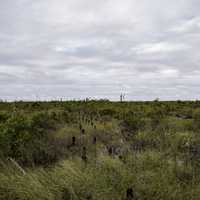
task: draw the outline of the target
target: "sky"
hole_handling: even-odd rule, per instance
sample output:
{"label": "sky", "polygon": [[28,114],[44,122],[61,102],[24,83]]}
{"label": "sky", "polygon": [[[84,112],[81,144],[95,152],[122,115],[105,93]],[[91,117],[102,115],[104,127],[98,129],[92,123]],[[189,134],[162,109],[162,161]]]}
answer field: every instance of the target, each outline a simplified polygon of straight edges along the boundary
{"label": "sky", "polygon": [[104,98],[112,100],[119,100],[120,94],[124,92],[126,100],[153,100],[157,98],[164,100],[193,100],[200,99],[200,0],[194,0],[104,0],[98,1],[90,0],[0,0],[0,100],[31,100],[72,99],[83,99],[87,97],[98,99]]}

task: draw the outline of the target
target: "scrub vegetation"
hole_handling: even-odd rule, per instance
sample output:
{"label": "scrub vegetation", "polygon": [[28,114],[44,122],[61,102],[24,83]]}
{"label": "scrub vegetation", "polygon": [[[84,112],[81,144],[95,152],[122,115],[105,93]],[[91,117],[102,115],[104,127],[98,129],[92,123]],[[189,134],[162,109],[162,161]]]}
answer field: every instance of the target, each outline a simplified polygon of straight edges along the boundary
{"label": "scrub vegetation", "polygon": [[59,101],[45,102],[0,102],[0,200],[137,200],[198,200],[200,192],[200,101],[186,102],[181,101],[171,102],[162,102],[158,101],[148,102],[112,102],[105,100],[91,101],[73,101],[63,102]]}

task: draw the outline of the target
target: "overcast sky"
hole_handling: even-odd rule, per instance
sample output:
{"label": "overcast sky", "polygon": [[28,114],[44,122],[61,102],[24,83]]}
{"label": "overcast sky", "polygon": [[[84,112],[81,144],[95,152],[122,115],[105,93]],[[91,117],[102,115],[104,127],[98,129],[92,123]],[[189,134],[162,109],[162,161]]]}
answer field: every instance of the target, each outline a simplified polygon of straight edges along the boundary
{"label": "overcast sky", "polygon": [[158,97],[162,100],[189,99],[200,99],[200,0],[94,0],[0,0],[0,98],[9,100],[20,99],[30,100],[63,98],[70,99],[82,99],[86,97],[99,98],[108,98],[112,100],[118,100],[121,92],[125,93],[128,100],[152,100]]}

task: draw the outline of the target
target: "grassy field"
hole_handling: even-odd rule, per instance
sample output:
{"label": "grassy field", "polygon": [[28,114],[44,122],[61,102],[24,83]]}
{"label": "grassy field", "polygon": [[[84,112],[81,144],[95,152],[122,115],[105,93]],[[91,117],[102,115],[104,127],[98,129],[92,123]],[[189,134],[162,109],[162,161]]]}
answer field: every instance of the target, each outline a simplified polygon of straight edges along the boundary
{"label": "grassy field", "polygon": [[190,102],[179,101],[175,102],[112,102],[103,101],[27,102],[0,103],[0,200],[122,200],[200,200],[200,101]]}

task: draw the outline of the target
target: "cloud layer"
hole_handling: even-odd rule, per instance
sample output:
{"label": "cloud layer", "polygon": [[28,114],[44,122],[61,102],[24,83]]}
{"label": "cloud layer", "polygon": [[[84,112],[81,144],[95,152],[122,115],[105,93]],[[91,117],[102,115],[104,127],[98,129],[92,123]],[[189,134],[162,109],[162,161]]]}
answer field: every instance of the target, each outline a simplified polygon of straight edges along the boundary
{"label": "cloud layer", "polygon": [[200,0],[194,0],[170,0],[166,1],[154,0],[123,0],[104,0],[100,1],[88,0],[1,0],[0,5],[0,83],[0,98],[9,100],[20,99],[30,100],[63,98],[70,99],[81,99],[86,97],[99,98],[108,98],[112,100],[118,100],[121,92],[126,93],[126,100],[151,100],[158,97],[163,100],[188,99],[199,99],[200,95],[198,91],[200,87],[200,59],[199,55],[200,47]]}

